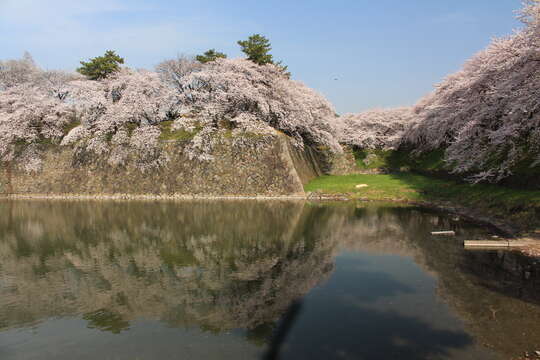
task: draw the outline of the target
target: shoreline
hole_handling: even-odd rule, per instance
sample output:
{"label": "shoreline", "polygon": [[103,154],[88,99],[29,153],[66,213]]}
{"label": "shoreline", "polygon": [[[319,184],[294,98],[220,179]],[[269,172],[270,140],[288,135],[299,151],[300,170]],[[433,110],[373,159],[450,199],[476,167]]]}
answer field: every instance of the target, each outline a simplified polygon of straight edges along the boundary
{"label": "shoreline", "polygon": [[31,200],[64,201],[194,201],[213,201],[217,200],[230,201],[299,201],[330,202],[334,201],[349,202],[392,203],[397,203],[410,205],[443,212],[459,216],[478,225],[491,227],[501,234],[507,237],[515,237],[519,234],[519,230],[506,223],[497,220],[491,217],[479,214],[470,208],[425,201],[417,201],[401,199],[386,199],[378,200],[358,198],[351,197],[346,194],[339,194],[333,195],[310,192],[308,192],[303,195],[201,195],[195,194],[191,195],[179,194],[162,195],[152,194],[96,194],[92,195],[86,194],[16,194],[0,195],[0,200]]}

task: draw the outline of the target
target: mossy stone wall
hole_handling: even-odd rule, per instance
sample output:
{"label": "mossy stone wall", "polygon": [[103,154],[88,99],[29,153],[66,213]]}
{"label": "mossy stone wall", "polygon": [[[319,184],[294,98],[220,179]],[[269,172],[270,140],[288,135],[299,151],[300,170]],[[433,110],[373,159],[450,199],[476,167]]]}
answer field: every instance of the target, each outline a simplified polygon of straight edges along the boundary
{"label": "mossy stone wall", "polygon": [[304,193],[303,184],[322,173],[317,154],[310,148],[301,149],[294,147],[286,135],[277,132],[269,135],[245,136],[240,139],[224,135],[218,145],[213,148],[213,161],[190,160],[185,151],[186,142],[173,140],[161,142],[162,150],[168,159],[167,164],[157,169],[143,172],[135,166],[134,161],[128,161],[126,167],[110,166],[105,160],[93,155],[79,156],[72,147],[51,146],[45,151],[42,171],[35,173],[26,173],[18,163],[2,164],[0,171],[0,193],[13,194],[65,195],[69,194],[92,195],[112,195],[116,194],[137,195],[203,195],[207,196],[242,195],[246,196],[255,195],[277,196],[284,195],[300,195]]}

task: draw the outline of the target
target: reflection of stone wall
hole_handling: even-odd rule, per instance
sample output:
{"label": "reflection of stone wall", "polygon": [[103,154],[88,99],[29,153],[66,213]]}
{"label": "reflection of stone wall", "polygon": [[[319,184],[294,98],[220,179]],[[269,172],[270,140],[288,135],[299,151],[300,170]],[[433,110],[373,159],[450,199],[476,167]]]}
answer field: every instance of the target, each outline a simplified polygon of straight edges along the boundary
{"label": "reflection of stone wall", "polygon": [[[19,164],[1,164],[0,175],[0,193],[31,194],[164,194],[241,195],[288,195],[303,194],[303,183],[322,174],[320,165],[322,158],[309,148],[303,150],[294,148],[285,135],[277,133],[270,135],[245,135],[223,136],[213,150],[214,161],[190,160],[185,153],[182,142],[163,142],[161,158],[167,159],[166,164],[156,170],[142,172],[136,166],[136,159],[131,159],[126,167],[112,167],[94,155],[74,152],[74,148],[50,146],[46,152],[42,172],[28,174],[21,170]],[[343,163],[354,163],[347,157],[340,155],[335,159],[336,169],[343,167]],[[9,177],[8,169],[13,173]]]}
{"label": "reflection of stone wall", "polygon": [[315,225],[313,234],[307,235],[302,231],[312,212],[304,210],[303,203],[261,202],[241,203],[164,203],[150,204],[122,203],[17,203],[0,203],[0,212],[9,216],[0,218],[0,229],[5,236],[0,243],[0,327],[21,326],[53,316],[83,315],[90,325],[115,330],[126,326],[127,321],[138,317],[157,318],[174,325],[194,325],[215,331],[243,327],[250,328],[276,320],[294,299],[305,294],[331,272],[335,244],[325,240],[323,232]]}

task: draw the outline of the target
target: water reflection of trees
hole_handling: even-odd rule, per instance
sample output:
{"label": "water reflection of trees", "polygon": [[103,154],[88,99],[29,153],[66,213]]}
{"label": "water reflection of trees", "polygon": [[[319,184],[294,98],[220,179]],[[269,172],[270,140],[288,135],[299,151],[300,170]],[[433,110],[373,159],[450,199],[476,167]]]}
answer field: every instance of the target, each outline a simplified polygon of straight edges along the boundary
{"label": "water reflection of trees", "polygon": [[462,241],[466,238],[438,238],[429,235],[435,229],[456,230],[458,234],[465,234],[469,239],[478,236],[484,236],[483,231],[438,213],[395,207],[363,206],[354,210],[343,206],[342,212],[350,214],[342,217],[341,226],[336,228],[335,236],[340,238],[339,244],[348,250],[367,251],[371,253],[394,254],[410,256],[427,271],[438,277],[438,293],[462,318],[478,343],[494,349],[508,358],[516,357],[526,351],[534,351],[540,342],[540,262],[517,253],[507,252],[463,252]]}
{"label": "water reflection of trees", "polygon": [[311,211],[305,212],[303,203],[259,202],[238,204],[229,202],[219,203],[154,203],[141,205],[137,203],[2,203],[2,212],[11,214],[0,219],[0,228],[4,236],[0,244],[2,306],[0,310],[1,327],[24,325],[49,317],[81,314],[94,327],[115,332],[127,328],[125,321],[141,317],[157,318],[176,326],[196,326],[213,331],[243,327],[252,328],[274,322],[293,300],[303,295],[328,275],[331,270],[335,244],[326,237],[328,226]]}
{"label": "water reflection of trees", "polygon": [[[461,233],[466,225],[439,214],[397,206],[335,204],[331,206],[290,202],[203,202],[183,203],[1,202],[0,231],[0,328],[27,325],[53,316],[82,315],[90,327],[113,332],[126,330],[131,320],[138,318],[159,319],[173,326],[196,327],[216,332],[236,328],[248,328],[247,339],[257,344],[265,343],[276,321],[293,301],[327,278],[333,268],[333,257],[340,249],[409,256],[439,279],[438,292],[465,320],[479,342],[488,344],[509,357],[540,343],[540,311],[538,306],[539,272],[514,254],[463,253],[459,239],[436,239],[428,234],[434,229],[454,229]],[[467,236],[476,236],[474,228],[468,227]]]}

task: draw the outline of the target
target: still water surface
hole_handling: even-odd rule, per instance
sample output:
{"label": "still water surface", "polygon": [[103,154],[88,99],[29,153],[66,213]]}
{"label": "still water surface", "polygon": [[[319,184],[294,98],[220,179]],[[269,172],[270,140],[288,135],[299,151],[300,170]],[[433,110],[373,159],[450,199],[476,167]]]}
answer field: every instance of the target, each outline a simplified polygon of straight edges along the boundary
{"label": "still water surface", "polygon": [[[540,274],[533,261],[512,253],[494,252],[464,252],[461,241],[489,236],[489,231],[444,214],[408,207],[379,204],[317,204],[273,201],[261,202],[48,202],[0,201],[0,359],[261,359],[272,351],[284,359],[507,359],[540,348]],[[432,237],[431,230],[456,230],[457,237]]]}

